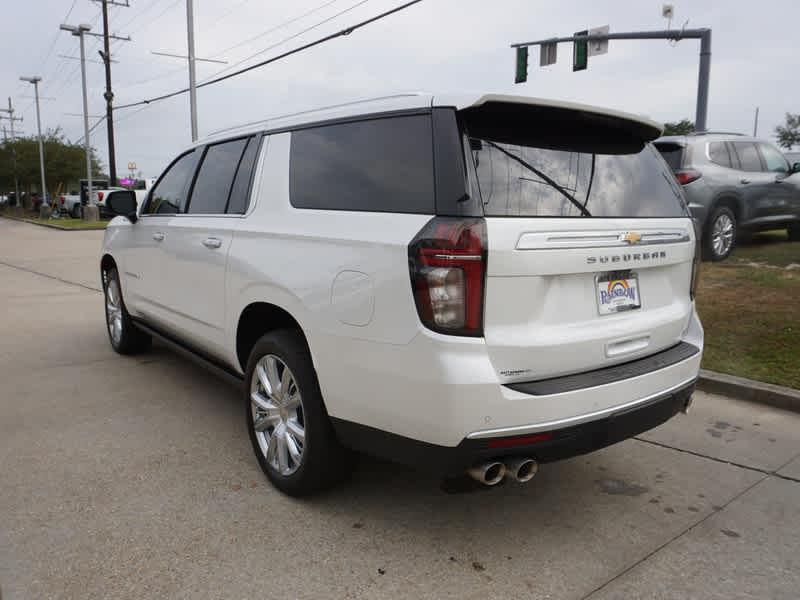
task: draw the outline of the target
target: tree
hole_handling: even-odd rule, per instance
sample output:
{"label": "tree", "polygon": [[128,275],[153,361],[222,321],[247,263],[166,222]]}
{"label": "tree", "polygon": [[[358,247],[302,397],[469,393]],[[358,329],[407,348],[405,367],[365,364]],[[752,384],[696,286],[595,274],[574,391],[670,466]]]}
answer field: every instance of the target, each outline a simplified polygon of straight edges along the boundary
{"label": "tree", "polygon": [[[60,130],[47,130],[44,137],[45,177],[50,193],[54,192],[60,182],[68,186],[76,183],[86,176],[85,148],[66,140]],[[14,188],[14,156],[16,153],[16,171],[21,191],[30,190],[32,186],[40,186],[40,174],[38,136],[19,137],[13,142],[9,140],[0,145],[0,192],[4,193]],[[93,177],[102,177],[101,166],[92,148],[92,165]]]}
{"label": "tree", "polygon": [[800,145],[800,113],[796,114],[786,113],[785,118],[785,125],[776,126],[775,133],[778,140],[778,144],[784,149],[789,150],[795,145]]}
{"label": "tree", "polygon": [[668,122],[664,124],[664,135],[687,135],[695,132],[695,125],[690,119],[683,119],[678,122]]}

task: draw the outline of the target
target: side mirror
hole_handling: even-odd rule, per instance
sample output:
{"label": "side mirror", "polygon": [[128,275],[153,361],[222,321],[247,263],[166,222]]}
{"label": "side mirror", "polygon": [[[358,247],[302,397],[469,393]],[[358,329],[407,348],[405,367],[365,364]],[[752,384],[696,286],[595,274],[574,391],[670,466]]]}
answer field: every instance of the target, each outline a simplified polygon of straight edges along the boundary
{"label": "side mirror", "polygon": [[108,195],[106,203],[107,207],[113,215],[126,217],[132,223],[137,222],[137,200],[134,192],[130,190],[120,190]]}
{"label": "side mirror", "polygon": [[800,162],[795,162],[792,166],[792,168],[790,174],[796,173],[800,172]]}

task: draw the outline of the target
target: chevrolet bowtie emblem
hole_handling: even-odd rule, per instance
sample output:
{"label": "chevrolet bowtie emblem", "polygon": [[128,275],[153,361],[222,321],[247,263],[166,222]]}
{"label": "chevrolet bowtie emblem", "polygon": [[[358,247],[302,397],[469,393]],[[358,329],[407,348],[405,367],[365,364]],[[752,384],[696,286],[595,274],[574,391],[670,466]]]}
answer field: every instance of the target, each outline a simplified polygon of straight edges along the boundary
{"label": "chevrolet bowtie emblem", "polygon": [[642,238],[641,234],[637,232],[627,232],[620,235],[620,241],[624,241],[631,245],[636,244],[640,242]]}

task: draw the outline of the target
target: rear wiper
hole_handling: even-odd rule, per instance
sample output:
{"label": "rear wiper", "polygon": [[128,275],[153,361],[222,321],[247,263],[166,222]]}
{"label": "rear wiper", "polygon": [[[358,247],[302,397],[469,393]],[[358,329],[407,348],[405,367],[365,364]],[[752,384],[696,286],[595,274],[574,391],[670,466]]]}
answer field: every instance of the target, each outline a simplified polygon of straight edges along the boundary
{"label": "rear wiper", "polygon": [[591,213],[573,196],[565,189],[552,179],[522,159],[493,142],[484,139],[483,141],[537,175],[566,198],[581,212],[582,216],[591,217]]}

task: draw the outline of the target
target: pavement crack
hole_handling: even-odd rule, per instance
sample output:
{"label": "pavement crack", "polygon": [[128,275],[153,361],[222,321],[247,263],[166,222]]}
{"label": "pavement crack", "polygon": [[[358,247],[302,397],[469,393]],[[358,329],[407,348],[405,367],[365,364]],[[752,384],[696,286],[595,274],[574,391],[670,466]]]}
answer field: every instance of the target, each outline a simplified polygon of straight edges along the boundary
{"label": "pavement crack", "polygon": [[[764,481],[770,476],[770,473],[763,473],[764,477],[760,478],[724,503],[721,507],[714,509],[701,519],[687,527],[656,548],[621,571],[608,580],[592,590],[587,594],[582,596],[581,600],[586,600],[593,596],[608,586],[651,558],[672,543],[693,530],[710,518],[723,510],[732,503]],[[655,445],[662,446],[668,448],[672,447],[662,444],[656,443]],[[692,452],[687,453],[703,456]],[[682,450],[676,448],[672,448],[681,452]]]}
{"label": "pavement crack", "polygon": [[634,437],[635,440],[663,448],[702,458],[713,461],[718,463],[732,466],[754,472],[760,473],[767,476],[772,476],[789,481],[800,483],[800,479],[778,473],[778,471],[794,460],[794,457],[774,470],[764,469],[747,465],[701,453],[690,450],[680,448],[663,443],[638,437]]}
{"label": "pavement crack", "polygon": [[78,287],[96,292],[102,292],[102,289],[65,279],[52,275],[21,266],[8,263],[4,261],[0,261],[0,265],[19,270],[25,272],[61,282],[62,283]]}

